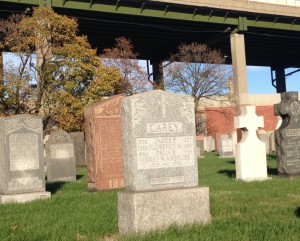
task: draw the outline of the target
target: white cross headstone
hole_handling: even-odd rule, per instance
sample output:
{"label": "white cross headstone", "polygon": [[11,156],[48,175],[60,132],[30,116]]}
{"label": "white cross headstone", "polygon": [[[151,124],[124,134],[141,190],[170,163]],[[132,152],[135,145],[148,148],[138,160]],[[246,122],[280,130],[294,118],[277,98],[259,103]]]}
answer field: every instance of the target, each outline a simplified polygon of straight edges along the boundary
{"label": "white cross headstone", "polygon": [[255,106],[241,106],[241,116],[234,117],[234,124],[235,128],[240,128],[242,131],[242,137],[241,141],[237,144],[236,149],[236,178],[244,181],[248,181],[263,180],[268,179],[267,175],[267,171],[266,152],[265,143],[259,140],[256,134],[257,127],[263,127],[264,125],[263,117],[261,116],[258,117],[255,112]]}

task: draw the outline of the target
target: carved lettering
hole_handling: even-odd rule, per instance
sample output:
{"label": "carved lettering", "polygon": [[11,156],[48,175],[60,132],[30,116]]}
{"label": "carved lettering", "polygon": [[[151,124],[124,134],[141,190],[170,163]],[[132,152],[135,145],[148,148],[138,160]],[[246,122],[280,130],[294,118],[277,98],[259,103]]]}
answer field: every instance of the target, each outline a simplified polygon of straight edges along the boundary
{"label": "carved lettering", "polygon": [[194,151],[193,144],[193,140],[192,136],[185,136],[181,137],[168,137],[146,138],[137,138],[136,142],[137,144],[137,169],[155,169],[159,168],[182,167],[195,166]]}
{"label": "carved lettering", "polygon": [[9,138],[10,161],[10,170],[13,171],[32,170],[39,169],[39,163],[38,138],[37,134],[33,133],[16,133],[10,135]]}
{"label": "carved lettering", "polygon": [[153,134],[157,134],[180,133],[182,132],[182,123],[180,122],[164,122],[162,123],[147,123],[147,133]]}
{"label": "carved lettering", "polygon": [[73,158],[74,156],[74,148],[73,144],[51,144],[50,148],[51,158],[52,159],[58,159]]}

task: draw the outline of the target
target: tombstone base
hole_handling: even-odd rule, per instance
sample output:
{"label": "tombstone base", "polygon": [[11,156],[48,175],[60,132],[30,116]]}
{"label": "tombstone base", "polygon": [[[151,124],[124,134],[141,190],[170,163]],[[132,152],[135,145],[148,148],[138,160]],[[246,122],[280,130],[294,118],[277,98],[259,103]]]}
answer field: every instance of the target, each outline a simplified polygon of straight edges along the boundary
{"label": "tombstone base", "polygon": [[47,199],[51,197],[51,192],[46,192],[35,192],[31,193],[15,194],[0,195],[0,204],[17,203],[23,203],[28,202],[39,199]]}
{"label": "tombstone base", "polygon": [[131,234],[139,232],[142,233],[148,232],[152,230],[167,228],[169,225],[174,224],[182,226],[187,224],[198,223],[205,224],[210,221],[209,189],[208,187],[196,187],[194,188],[187,188],[179,189],[144,192],[128,192],[126,191],[118,193],[118,223],[119,231],[121,235]]}
{"label": "tombstone base", "polygon": [[90,183],[89,181],[88,186],[88,191],[91,192],[96,192],[100,190],[97,190],[96,183]]}
{"label": "tombstone base", "polygon": [[269,177],[263,177],[259,178],[238,178],[235,180],[247,182],[260,181],[270,180],[273,178]]}

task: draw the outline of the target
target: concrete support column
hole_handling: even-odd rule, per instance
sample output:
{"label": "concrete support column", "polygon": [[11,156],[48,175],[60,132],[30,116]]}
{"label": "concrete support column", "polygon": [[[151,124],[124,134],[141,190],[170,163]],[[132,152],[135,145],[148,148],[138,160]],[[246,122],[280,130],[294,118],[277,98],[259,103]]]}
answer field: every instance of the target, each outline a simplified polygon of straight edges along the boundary
{"label": "concrete support column", "polygon": [[163,90],[164,88],[163,70],[162,65],[162,61],[160,61],[154,60],[156,61],[151,61],[151,63],[153,71],[153,89],[159,89]]}
{"label": "concrete support column", "polygon": [[281,68],[277,68],[275,69],[276,81],[276,87],[277,93],[281,93],[286,92],[286,84],[285,71],[283,67],[279,67]]}
{"label": "concrete support column", "polygon": [[246,63],[245,48],[244,35],[242,34],[233,33],[230,35],[231,53],[233,72],[234,90],[235,98],[236,105],[247,104],[246,97],[248,93],[248,84],[247,80]]}

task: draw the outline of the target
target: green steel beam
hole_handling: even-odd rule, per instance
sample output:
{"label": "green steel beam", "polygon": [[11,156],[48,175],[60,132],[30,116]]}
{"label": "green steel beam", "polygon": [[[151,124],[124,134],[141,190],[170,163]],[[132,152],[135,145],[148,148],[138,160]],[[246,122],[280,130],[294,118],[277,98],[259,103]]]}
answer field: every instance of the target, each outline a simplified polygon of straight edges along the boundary
{"label": "green steel beam", "polygon": [[172,8],[167,5],[164,6],[160,9],[152,9],[147,7],[147,3],[145,4],[141,3],[140,7],[132,7],[122,6],[122,2],[117,1],[115,5],[110,5],[98,3],[94,2],[91,6],[90,2],[79,2],[56,0],[52,0],[52,7],[63,8],[67,8],[83,10],[87,10],[98,11],[108,13],[114,13],[134,15],[141,16],[150,17],[154,17],[167,19],[171,19],[203,22],[223,24],[238,25],[238,20],[237,18],[221,16],[207,15],[199,14],[192,9],[190,13],[184,13],[180,12],[172,11]]}
{"label": "green steel beam", "polygon": [[234,17],[230,16],[230,12],[224,10],[224,16],[214,14],[213,10],[209,13],[203,14],[197,11],[197,8],[190,8],[191,12],[180,12],[173,10],[172,5],[162,4],[160,9],[154,9],[146,2],[140,2],[140,6],[123,6],[121,0],[117,0],[115,4],[106,4],[93,0],[70,1],[66,0],[0,0],[0,2],[6,2],[36,5],[42,5],[46,4],[47,7],[86,10],[101,12],[119,14],[125,14],[138,16],[153,17],[165,19],[169,19],[189,21],[210,23],[236,26],[239,31],[247,31],[249,27],[262,28],[296,31],[300,31],[300,19],[294,19],[289,23],[280,21],[280,17],[276,16],[272,19],[268,20],[250,19],[244,16]]}

